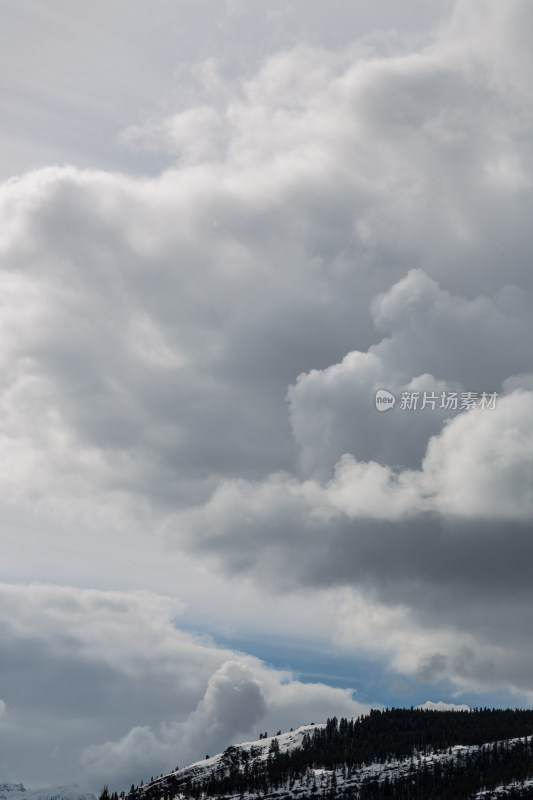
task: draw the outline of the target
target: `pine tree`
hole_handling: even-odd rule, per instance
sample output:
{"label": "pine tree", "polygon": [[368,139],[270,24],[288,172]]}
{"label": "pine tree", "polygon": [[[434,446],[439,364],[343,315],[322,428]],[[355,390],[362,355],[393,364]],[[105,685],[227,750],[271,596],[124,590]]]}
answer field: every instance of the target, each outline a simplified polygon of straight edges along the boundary
{"label": "pine tree", "polygon": [[107,784],[105,784],[100,794],[99,799],[100,800],[111,800],[110,794],[109,793],[109,789]]}

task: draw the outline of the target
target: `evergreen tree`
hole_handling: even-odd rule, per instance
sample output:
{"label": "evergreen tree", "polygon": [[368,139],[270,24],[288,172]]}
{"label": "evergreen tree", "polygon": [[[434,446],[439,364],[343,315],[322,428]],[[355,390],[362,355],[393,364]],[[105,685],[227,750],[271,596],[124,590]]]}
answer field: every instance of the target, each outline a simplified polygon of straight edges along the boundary
{"label": "evergreen tree", "polygon": [[99,796],[99,800],[111,800],[109,789],[107,784],[105,784]]}

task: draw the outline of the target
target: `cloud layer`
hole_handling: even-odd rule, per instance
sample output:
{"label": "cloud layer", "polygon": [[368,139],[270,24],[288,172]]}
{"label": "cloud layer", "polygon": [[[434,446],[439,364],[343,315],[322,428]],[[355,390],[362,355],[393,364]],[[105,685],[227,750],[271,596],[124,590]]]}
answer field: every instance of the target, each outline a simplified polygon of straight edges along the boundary
{"label": "cloud layer", "polygon": [[[277,48],[228,71],[212,57],[181,65],[194,85],[187,97],[122,125],[120,141],[130,154],[155,153],[168,167],[151,178],[129,171],[53,166],[23,172],[0,186],[0,517],[8,544],[23,537],[16,573],[63,585],[2,586],[2,652],[6,654],[0,725],[11,750],[13,779],[29,747],[42,774],[54,775],[51,744],[94,780],[134,781],[238,737],[308,721],[308,717],[358,711],[348,692],[303,683],[231,648],[222,649],[173,628],[171,619],[200,596],[187,572],[201,576],[204,608],[219,607],[218,594],[254,596],[255,607],[239,613],[252,631],[261,591],[275,593],[280,629],[300,637],[301,621],[291,611],[294,594],[320,617],[322,646],[380,656],[394,669],[424,681],[450,680],[458,690],[513,690],[521,703],[531,701],[533,664],[529,645],[533,499],[532,234],[533,177],[531,63],[533,16],[528,0],[459,0],[441,27],[426,34],[383,31],[353,41],[284,36],[283,8],[272,6]],[[442,396],[497,393],[493,409],[441,408]],[[235,33],[248,14],[240,3],[227,5],[217,24]],[[85,590],[67,587],[94,543],[94,577],[84,571]],[[436,397],[436,408],[401,409],[402,394]],[[380,414],[373,401],[380,388],[399,398],[395,408]],[[129,582],[145,594],[100,592]]]}
{"label": "cloud layer", "polygon": [[149,593],[123,593],[37,585],[30,586],[1,584],[2,686],[5,699],[1,704],[0,737],[4,762],[11,776],[24,772],[30,781],[50,781],[60,761],[65,778],[81,779],[94,788],[107,781],[124,788],[159,771],[171,771],[179,758],[182,766],[205,755],[205,749],[216,753],[241,737],[255,739],[261,730],[298,725],[302,719],[321,718],[331,707],[346,715],[359,714],[368,707],[352,700],[351,692],[323,685],[300,683],[291,673],[273,670],[254,657],[216,646],[210,641],[179,630],[174,622],[182,607],[173,599]]}

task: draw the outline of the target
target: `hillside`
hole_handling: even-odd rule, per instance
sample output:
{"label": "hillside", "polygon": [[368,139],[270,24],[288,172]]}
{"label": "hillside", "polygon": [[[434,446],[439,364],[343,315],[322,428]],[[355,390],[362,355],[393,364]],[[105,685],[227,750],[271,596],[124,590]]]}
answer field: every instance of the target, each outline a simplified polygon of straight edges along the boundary
{"label": "hillside", "polygon": [[321,725],[304,726],[288,733],[231,746],[222,753],[160,777],[130,791],[126,800],[198,800],[202,798],[268,798],[272,800],[315,800],[319,798],[355,800],[490,800],[494,798],[533,798],[533,711],[499,710],[449,711],[390,709],[352,720],[334,718]]}

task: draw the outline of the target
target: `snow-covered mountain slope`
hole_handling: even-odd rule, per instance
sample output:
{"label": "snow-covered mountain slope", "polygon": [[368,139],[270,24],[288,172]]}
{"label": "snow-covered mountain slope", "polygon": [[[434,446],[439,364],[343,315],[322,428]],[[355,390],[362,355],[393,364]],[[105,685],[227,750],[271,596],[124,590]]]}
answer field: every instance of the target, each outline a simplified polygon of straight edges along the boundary
{"label": "snow-covered mountain slope", "polygon": [[[298,778],[275,780],[262,790],[239,787],[232,785],[238,775],[250,774],[256,766],[264,768],[273,754],[294,751],[302,747],[304,736],[313,734],[316,729],[324,729],[325,725],[301,726],[289,733],[232,746],[222,753],[198,762],[150,782],[139,788],[129,800],[185,800],[189,797],[205,797],[205,790],[211,780],[218,781],[227,779],[228,783],[219,794],[208,789],[208,796],[234,800],[265,798],[272,800],[303,800],[309,798],[357,798],[363,789],[374,782],[384,787],[395,781],[410,781],[416,773],[435,773],[452,764],[462,771],[478,756],[491,753],[495,743],[479,745],[458,745],[439,751],[414,751],[410,757],[401,759],[387,758],[360,765],[355,768],[342,764],[333,769],[325,769],[314,766],[307,767]],[[524,791],[531,789],[531,794],[519,795],[533,798],[533,781],[516,782],[510,781],[507,785],[501,784],[489,790],[481,790],[468,796],[482,800],[503,799],[516,796],[510,793],[518,788]],[[521,744],[520,738],[499,741],[498,747],[509,752]],[[424,800],[431,800],[431,795],[426,795]]]}
{"label": "snow-covered mountain slope", "polygon": [[176,783],[180,785],[190,782],[200,782],[207,779],[211,776],[220,776],[225,774],[242,762],[247,756],[250,763],[266,761],[274,739],[278,744],[281,752],[291,751],[302,746],[303,738],[306,733],[311,733],[317,728],[324,728],[324,724],[316,725],[302,726],[292,731],[275,736],[265,738],[228,747],[224,752],[197,762],[148,783],[139,789],[142,795],[150,794],[159,792],[164,795],[170,784]]}
{"label": "snow-covered mountain slope", "polygon": [[2,783],[0,786],[0,800],[96,800],[95,795],[81,789],[79,785],[75,784],[71,784],[37,789],[26,789],[22,783]]}
{"label": "snow-covered mountain slope", "polygon": [[476,800],[504,800],[509,797],[509,793],[513,791],[521,790],[525,793],[530,793],[533,798],[533,780],[527,780],[529,781],[516,782],[514,781],[507,785],[500,785],[491,790],[485,790],[481,791],[476,794]]}

